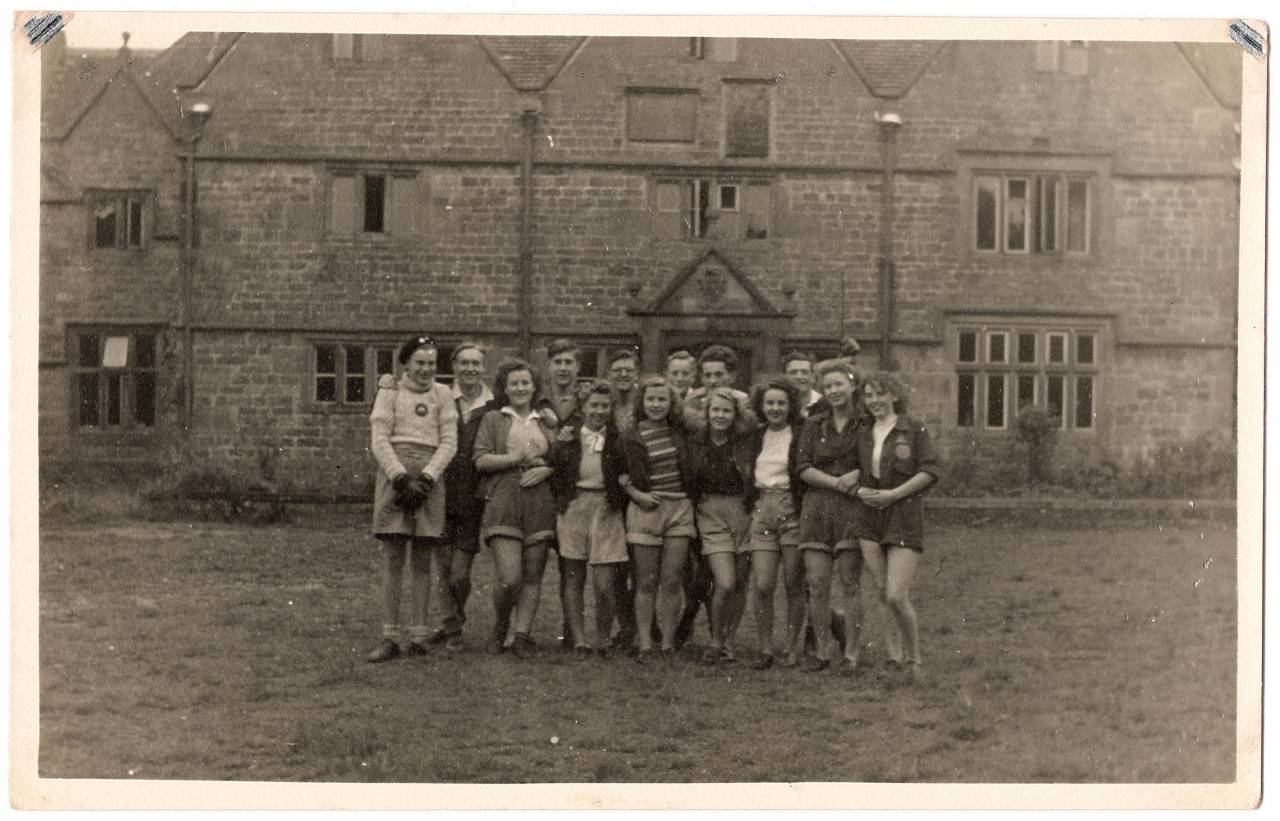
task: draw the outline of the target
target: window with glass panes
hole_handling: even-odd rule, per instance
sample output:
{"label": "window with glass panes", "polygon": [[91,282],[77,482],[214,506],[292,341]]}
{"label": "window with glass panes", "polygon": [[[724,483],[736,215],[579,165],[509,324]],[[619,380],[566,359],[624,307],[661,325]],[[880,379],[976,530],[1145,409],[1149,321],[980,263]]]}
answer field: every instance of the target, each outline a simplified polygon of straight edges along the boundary
{"label": "window with glass panes", "polygon": [[653,207],[657,214],[662,235],[671,238],[700,239],[714,236],[723,239],[765,239],[769,237],[771,210],[771,188],[768,180],[758,179],[699,178],[695,179],[657,179],[654,184]]}
{"label": "window with glass panes", "polygon": [[396,359],[396,345],[388,343],[326,342],[314,342],[311,351],[311,382],[310,399],[317,403],[340,405],[362,405],[370,403],[376,394],[378,377],[398,373]]}
{"label": "window with glass panes", "polygon": [[1088,178],[1080,175],[1060,174],[975,173],[973,180],[973,208],[972,245],[975,250],[1013,254],[1085,254],[1091,249],[1089,235],[1091,188]]}
{"label": "window with glass panes", "polygon": [[149,243],[151,212],[151,192],[94,191],[89,193],[91,247],[97,249],[145,249]]}
{"label": "window with glass panes", "polygon": [[149,428],[156,424],[157,402],[157,367],[159,336],[157,330],[108,328],[74,328],[69,331],[69,357],[72,385],[72,427],[83,430]]}
{"label": "window with glass panes", "polygon": [[971,324],[954,328],[956,371],[955,416],[957,427],[1007,429],[1018,411],[1027,406],[1044,408],[1056,417],[1063,429],[1092,430],[1096,425],[1099,372],[1100,327],[1064,327],[1021,323],[999,324]]}

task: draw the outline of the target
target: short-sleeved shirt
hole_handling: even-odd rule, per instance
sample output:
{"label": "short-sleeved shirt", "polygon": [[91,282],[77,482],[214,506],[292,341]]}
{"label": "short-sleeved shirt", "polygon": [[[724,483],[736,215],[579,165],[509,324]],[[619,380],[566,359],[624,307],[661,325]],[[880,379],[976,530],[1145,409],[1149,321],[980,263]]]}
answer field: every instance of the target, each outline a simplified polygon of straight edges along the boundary
{"label": "short-sleeved shirt", "polygon": [[860,432],[864,429],[855,418],[849,419],[842,430],[837,431],[829,414],[821,414],[806,421],[797,459],[797,472],[801,473],[811,467],[833,476],[839,476],[859,467],[859,446]]}
{"label": "short-sleeved shirt", "polygon": [[789,426],[776,431],[766,429],[763,435],[761,451],[754,464],[754,486],[762,489],[787,489],[790,485],[788,469],[788,458],[792,435],[792,431]]}

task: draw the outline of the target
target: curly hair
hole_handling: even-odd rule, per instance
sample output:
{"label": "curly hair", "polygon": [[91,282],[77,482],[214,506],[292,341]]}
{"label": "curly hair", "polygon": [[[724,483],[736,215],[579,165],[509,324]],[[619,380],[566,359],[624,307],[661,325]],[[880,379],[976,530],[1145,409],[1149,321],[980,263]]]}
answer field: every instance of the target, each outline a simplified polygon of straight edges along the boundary
{"label": "curly hair", "polygon": [[744,417],[740,406],[732,390],[723,386],[709,389],[703,397],[703,416],[706,432],[709,437],[711,428],[710,419],[710,406],[712,398],[718,398],[730,403],[734,410],[734,417],[729,430],[730,436],[735,436],[745,432]]}
{"label": "curly hair", "polygon": [[864,390],[868,387],[879,392],[892,394],[895,398],[893,405],[895,413],[905,413],[907,406],[907,395],[909,388],[902,380],[898,374],[886,371],[877,371],[867,376],[862,382],[859,390]]}
{"label": "curly hair", "polygon": [[640,379],[635,389],[634,406],[634,417],[637,421],[649,419],[643,406],[646,392],[649,388],[664,388],[667,392],[671,403],[665,421],[670,427],[680,427],[682,418],[681,409],[681,402],[674,389],[663,375],[651,374]]}
{"label": "curly hair", "polygon": [[534,389],[531,404],[535,403],[541,397],[540,381],[537,373],[530,364],[520,359],[507,359],[498,365],[495,374],[493,389],[494,398],[500,408],[509,405],[509,398],[507,392],[507,380],[511,373],[524,370],[530,373]]}
{"label": "curly hair", "polygon": [[794,427],[802,424],[803,420],[798,392],[790,382],[784,379],[778,378],[756,386],[752,391],[751,400],[751,407],[757,418],[763,422],[766,418],[763,410],[765,395],[768,391],[773,390],[781,391],[786,395],[788,404],[787,425]]}

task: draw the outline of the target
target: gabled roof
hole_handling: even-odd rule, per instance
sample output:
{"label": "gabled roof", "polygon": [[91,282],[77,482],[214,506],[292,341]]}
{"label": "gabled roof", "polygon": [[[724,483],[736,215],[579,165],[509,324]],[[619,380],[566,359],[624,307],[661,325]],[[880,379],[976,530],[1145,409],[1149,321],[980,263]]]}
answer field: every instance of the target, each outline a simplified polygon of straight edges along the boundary
{"label": "gabled roof", "polygon": [[41,174],[40,202],[59,202],[78,201],[81,196],[80,190],[73,184],[66,174],[52,163],[41,162]]}
{"label": "gabled roof", "polygon": [[586,37],[544,36],[481,36],[476,39],[503,76],[517,91],[540,91],[546,88],[564,68],[586,41]]}
{"label": "gabled roof", "polygon": [[1177,48],[1195,71],[1211,94],[1222,107],[1238,110],[1241,106],[1242,90],[1241,47],[1233,43],[1214,44],[1206,43],[1176,43]]}
{"label": "gabled roof", "polygon": [[715,248],[709,248],[674,276],[664,289],[644,307],[631,310],[630,314],[720,314],[770,316],[779,317],[791,314],[777,309],[752,282],[749,278]]}
{"label": "gabled roof", "polygon": [[942,41],[832,40],[833,47],[843,57],[871,94],[877,98],[896,99],[905,95],[929,67],[946,44]]}
{"label": "gabled roof", "polygon": [[61,66],[52,68],[52,76],[45,79],[44,86],[49,93],[43,95],[42,118],[42,138],[57,140],[65,139],[89,111],[114,83],[125,83],[135,88],[171,136],[178,135],[176,114],[167,113],[170,107],[160,94],[158,85],[145,73],[155,52],[138,52],[122,47],[108,55],[104,52],[77,52]]}
{"label": "gabled roof", "polygon": [[182,37],[157,57],[151,67],[152,75],[170,87],[182,90],[196,88],[201,84],[244,34],[234,32],[190,32]]}

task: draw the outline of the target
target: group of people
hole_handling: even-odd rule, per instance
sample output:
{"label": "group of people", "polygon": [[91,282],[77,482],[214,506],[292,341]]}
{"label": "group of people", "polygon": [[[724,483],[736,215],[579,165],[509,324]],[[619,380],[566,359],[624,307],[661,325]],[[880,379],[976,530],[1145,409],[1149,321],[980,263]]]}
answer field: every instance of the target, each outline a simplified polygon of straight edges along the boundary
{"label": "group of people", "polygon": [[[859,666],[866,601],[883,601],[891,614],[885,644],[888,665],[910,679],[918,675],[921,658],[910,584],[923,547],[922,494],[940,475],[928,429],[905,413],[906,388],[895,374],[880,371],[860,378],[852,354],[820,362],[798,350],[783,357],[783,376],[764,380],[748,394],[736,388],[738,356],[727,346],[711,345],[696,358],[683,350],[669,356],[664,374],[641,376],[636,352],[625,347],[610,355],[607,380],[579,381],[580,351],[570,339],[556,340],[548,349],[547,385],[529,363],[513,358],[500,363],[487,386],[485,350],[467,342],[452,349],[453,386],[435,382],[440,348],[428,335],[404,341],[397,352],[402,374],[381,376],[371,415],[372,451],[378,463],[372,525],[385,557],[383,639],[367,661],[426,654],[431,644],[461,650],[474,559],[483,545],[493,552],[495,621],[487,649],[528,659],[536,650],[531,634],[549,550],[557,553],[565,646],[584,655],[626,653],[642,664],[671,659],[690,635],[702,605],[708,609],[711,644],[701,658],[708,665],[734,662],[736,634],[752,590],[758,643],[751,667],[797,666],[816,673],[835,664],[849,673]],[[785,593],[786,630],[775,662],[774,614],[779,568]],[[401,599],[405,564],[410,568],[410,625],[402,650]],[[588,576],[595,598],[593,631],[586,629],[584,600]],[[440,623],[431,627],[429,608],[433,586],[439,588]],[[833,576],[843,597],[843,616],[832,617]]]}

